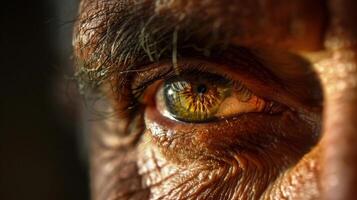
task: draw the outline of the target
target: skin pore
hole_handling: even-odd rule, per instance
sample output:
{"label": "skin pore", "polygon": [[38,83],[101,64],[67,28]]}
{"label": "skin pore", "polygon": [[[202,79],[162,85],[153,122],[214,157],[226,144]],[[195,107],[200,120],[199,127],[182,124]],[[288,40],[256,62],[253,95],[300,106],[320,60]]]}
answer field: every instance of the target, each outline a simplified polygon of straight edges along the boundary
{"label": "skin pore", "polygon": [[[357,4],[350,0],[309,1],[305,0],[284,1],[280,0],[246,1],[240,0],[204,1],[182,0],[142,0],[132,1],[110,0],[82,0],[73,42],[78,63],[76,74],[83,92],[89,92],[95,108],[108,114],[104,119],[91,121],[87,123],[91,146],[91,186],[93,199],[252,199],[354,199],[357,182],[357,122],[357,74],[356,43],[357,35],[356,12]],[[181,121],[176,118],[163,102],[160,88],[176,80],[191,80],[192,87],[200,80],[210,86],[201,91],[209,91],[217,81],[210,81],[208,73],[244,85],[250,96],[259,99],[264,108],[248,101],[231,101],[226,105],[249,105],[251,109],[236,109],[230,116],[208,121]]]}

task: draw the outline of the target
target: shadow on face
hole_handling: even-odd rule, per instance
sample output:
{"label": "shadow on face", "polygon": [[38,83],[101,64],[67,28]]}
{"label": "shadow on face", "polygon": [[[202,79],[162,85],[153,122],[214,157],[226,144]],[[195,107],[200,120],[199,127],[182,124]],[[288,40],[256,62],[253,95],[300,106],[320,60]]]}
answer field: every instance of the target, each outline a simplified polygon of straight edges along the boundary
{"label": "shadow on face", "polygon": [[357,71],[355,55],[356,27],[351,17],[357,4],[347,1],[249,1],[177,1],[105,1],[82,1],[74,38],[74,45],[78,63],[77,76],[81,87],[103,118],[87,124],[91,133],[92,196],[96,199],[319,199],[352,199],[356,179],[354,141],[357,128],[355,123]]}

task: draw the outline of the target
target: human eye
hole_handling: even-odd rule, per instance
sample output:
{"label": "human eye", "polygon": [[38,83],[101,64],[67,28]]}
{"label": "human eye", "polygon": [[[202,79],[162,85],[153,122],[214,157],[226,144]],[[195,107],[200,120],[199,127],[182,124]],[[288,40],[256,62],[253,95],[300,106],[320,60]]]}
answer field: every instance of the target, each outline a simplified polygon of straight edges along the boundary
{"label": "human eye", "polygon": [[158,90],[155,99],[157,110],[164,116],[186,122],[205,122],[233,117],[244,113],[255,112],[268,112],[273,113],[273,102],[268,102],[256,96],[245,86],[241,82],[228,80],[228,79],[218,75],[197,71],[192,71],[182,75],[176,76],[164,81]]}
{"label": "human eye", "polygon": [[274,101],[269,101],[257,96],[250,90],[239,80],[233,80],[229,77],[198,70],[188,70],[176,75],[170,76],[161,80],[157,80],[156,89],[147,94],[146,100],[151,99],[147,104],[153,104],[161,115],[170,119],[190,123],[208,123],[214,121],[233,118],[246,113],[257,112],[255,113],[263,112],[271,114],[275,114],[282,111],[284,106]]}

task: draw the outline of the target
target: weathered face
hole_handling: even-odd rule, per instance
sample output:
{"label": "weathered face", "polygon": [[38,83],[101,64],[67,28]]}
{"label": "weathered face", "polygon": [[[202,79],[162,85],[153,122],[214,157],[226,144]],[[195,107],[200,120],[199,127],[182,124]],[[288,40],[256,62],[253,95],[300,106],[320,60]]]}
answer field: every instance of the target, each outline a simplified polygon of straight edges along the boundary
{"label": "weathered face", "polygon": [[89,98],[93,103],[96,119],[88,122],[88,134],[91,146],[92,199],[309,199],[353,199],[357,183],[357,11],[357,3],[351,0],[310,1],[306,0],[250,0],[209,0],[203,1],[181,0],[82,0],[74,38],[75,53],[78,60],[77,75],[82,90],[90,89]]}

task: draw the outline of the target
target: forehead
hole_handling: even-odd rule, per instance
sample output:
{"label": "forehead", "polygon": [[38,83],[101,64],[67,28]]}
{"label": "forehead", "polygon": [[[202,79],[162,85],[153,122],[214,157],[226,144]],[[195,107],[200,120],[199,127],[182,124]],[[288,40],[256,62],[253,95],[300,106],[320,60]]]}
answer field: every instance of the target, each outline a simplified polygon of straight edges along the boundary
{"label": "forehead", "polygon": [[[105,1],[97,0],[82,0],[81,7],[82,18],[95,16],[97,19],[89,23],[96,23],[107,20],[112,17],[114,12],[133,9],[140,6],[146,6],[154,9],[153,15],[160,15],[165,16],[169,15],[179,21],[184,19],[189,20],[198,19],[205,23],[204,26],[211,26],[211,29],[218,29],[223,32],[230,32],[230,44],[250,46],[280,48],[292,50],[317,50],[321,49],[325,26],[326,12],[324,1],[318,0],[313,1],[307,0],[249,0],[207,0],[203,1],[187,0],[111,0]],[[138,9],[137,12],[143,12],[145,11]],[[127,16],[115,16],[118,17],[129,17]],[[136,16],[141,16],[137,13]]]}

